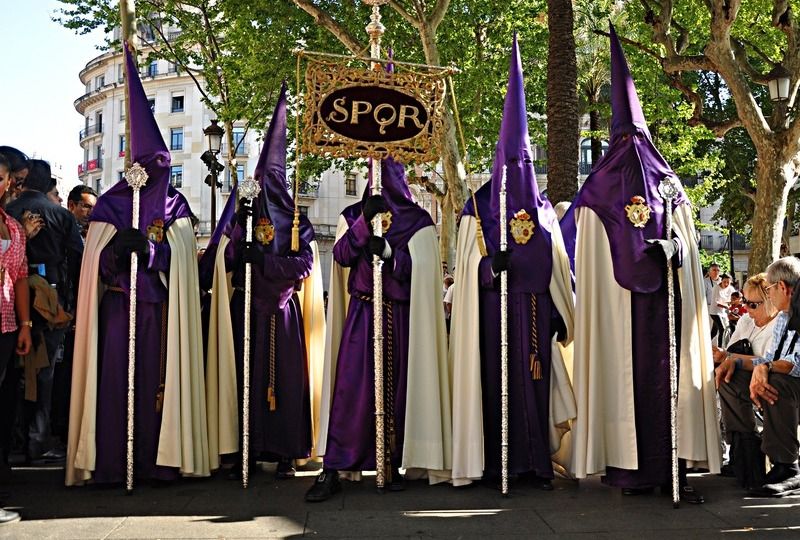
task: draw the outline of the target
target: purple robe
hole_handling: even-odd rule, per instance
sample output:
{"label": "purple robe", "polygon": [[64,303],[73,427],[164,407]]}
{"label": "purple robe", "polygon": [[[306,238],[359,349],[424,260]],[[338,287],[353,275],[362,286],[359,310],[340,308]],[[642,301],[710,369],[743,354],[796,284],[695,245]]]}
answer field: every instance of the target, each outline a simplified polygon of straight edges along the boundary
{"label": "purple robe", "polygon": [[[348,288],[350,300],[339,351],[330,415],[327,444],[324,462],[326,468],[357,471],[375,469],[375,407],[373,341],[373,280],[372,257],[365,248],[372,231],[362,215],[363,202],[371,192],[368,184],[361,202],[348,207],[342,212],[349,229],[335,244],[333,254],[336,263],[350,269]],[[387,444],[393,466],[399,467],[402,461],[407,381],[412,260],[407,244],[417,231],[433,224],[430,215],[414,203],[404,179],[403,166],[387,158],[383,163],[383,196],[392,215],[392,223],[384,235],[392,250],[392,257],[384,262],[382,271],[384,308],[383,324],[384,344],[384,370],[387,375],[391,358],[392,385],[386,385],[384,392],[385,413],[393,406],[393,414],[384,416],[387,428],[392,415],[394,424],[394,448]],[[431,267],[430,272],[442,270]]]}

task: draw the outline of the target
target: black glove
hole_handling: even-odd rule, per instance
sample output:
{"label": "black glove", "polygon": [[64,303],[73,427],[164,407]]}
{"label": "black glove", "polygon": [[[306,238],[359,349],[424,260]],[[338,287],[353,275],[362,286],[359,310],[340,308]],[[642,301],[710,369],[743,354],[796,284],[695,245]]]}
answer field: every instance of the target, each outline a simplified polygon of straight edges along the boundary
{"label": "black glove", "polygon": [[550,331],[551,337],[556,336],[558,341],[564,341],[567,335],[567,330],[565,324],[563,320],[560,316],[556,316],[551,319],[551,327]]}
{"label": "black glove", "polygon": [[644,241],[651,246],[656,247],[660,247],[668,261],[678,252],[678,245],[675,239],[668,240],[662,239],[649,239]]}
{"label": "black glove", "polygon": [[371,222],[376,215],[387,211],[387,206],[385,201],[381,195],[371,195],[364,203],[362,211],[364,217],[367,222]]}
{"label": "black glove", "polygon": [[508,251],[498,251],[493,255],[491,264],[492,270],[494,274],[499,275],[503,271],[508,270],[510,265],[511,251],[507,250]]}
{"label": "black glove", "polygon": [[244,264],[249,263],[261,267],[263,263],[263,258],[255,244],[252,242],[242,241],[241,246],[241,257]]}
{"label": "black glove", "polygon": [[244,229],[246,228],[246,221],[248,216],[253,216],[253,209],[251,204],[243,200],[240,204],[238,209],[236,213],[236,219],[238,224]]}
{"label": "black glove", "polygon": [[139,229],[129,228],[118,232],[114,237],[113,246],[113,251],[119,263],[123,264],[127,261],[129,262],[131,253],[137,253],[141,257],[149,256],[149,242],[146,237]]}
{"label": "black glove", "polygon": [[389,252],[390,252],[388,257],[384,257],[384,252],[387,245],[387,241],[382,237],[375,236],[371,236],[368,241],[367,247],[367,251],[371,254],[379,257],[383,259],[388,259],[391,255],[391,246],[389,246]]}

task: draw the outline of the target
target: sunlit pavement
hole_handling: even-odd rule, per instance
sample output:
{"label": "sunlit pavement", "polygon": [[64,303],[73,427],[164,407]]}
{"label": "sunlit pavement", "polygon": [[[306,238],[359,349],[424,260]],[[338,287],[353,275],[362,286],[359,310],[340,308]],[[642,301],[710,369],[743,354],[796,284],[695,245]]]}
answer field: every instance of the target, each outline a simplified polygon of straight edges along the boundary
{"label": "sunlit pavement", "polygon": [[430,486],[423,482],[408,482],[405,492],[376,494],[372,476],[359,483],[343,482],[343,491],[325,503],[304,503],[303,495],[314,479],[315,471],[300,472],[295,479],[276,481],[271,467],[265,465],[265,470],[251,476],[249,489],[220,475],[204,480],[187,480],[165,487],[141,485],[128,497],[121,487],[63,488],[63,471],[57,468],[15,469],[7,507],[21,512],[23,520],[0,526],[0,538],[17,539],[289,538],[540,538],[755,538],[759,537],[800,538],[800,497],[777,499],[745,498],[732,479],[706,475],[692,475],[691,483],[706,496],[707,504],[673,509],[669,496],[657,494],[624,498],[618,489],[605,488],[596,477],[579,483],[556,479],[554,492],[541,492],[523,484],[513,485],[508,499],[490,486],[481,485],[457,489],[446,485]]}

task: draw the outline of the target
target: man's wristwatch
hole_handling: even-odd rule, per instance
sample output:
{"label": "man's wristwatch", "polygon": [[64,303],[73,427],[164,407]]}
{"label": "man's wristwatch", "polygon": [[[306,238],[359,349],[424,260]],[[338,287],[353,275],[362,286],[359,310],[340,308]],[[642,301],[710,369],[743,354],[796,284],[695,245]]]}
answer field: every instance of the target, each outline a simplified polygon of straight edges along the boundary
{"label": "man's wristwatch", "polygon": [[774,361],[769,361],[764,364],[767,366],[768,373],[769,372],[773,371]]}
{"label": "man's wristwatch", "polygon": [[33,321],[29,320],[25,321],[21,321],[20,324],[22,326],[26,326],[30,328],[34,327],[33,326]]}

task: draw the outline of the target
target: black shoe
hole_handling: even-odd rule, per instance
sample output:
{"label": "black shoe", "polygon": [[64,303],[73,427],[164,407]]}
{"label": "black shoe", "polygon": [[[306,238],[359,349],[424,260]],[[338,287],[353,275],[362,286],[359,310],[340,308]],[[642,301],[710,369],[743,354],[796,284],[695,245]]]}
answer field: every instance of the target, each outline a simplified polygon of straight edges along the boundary
{"label": "black shoe", "polygon": [[726,464],[721,467],[720,472],[718,476],[735,478],[736,476],[733,466],[730,464]]}
{"label": "black shoe", "polygon": [[636,496],[650,494],[653,492],[654,488],[652,487],[645,487],[643,488],[622,488],[622,494],[625,496]]}
{"label": "black shoe", "polygon": [[296,470],[293,465],[293,460],[287,459],[283,459],[278,462],[276,469],[276,478],[281,480],[286,479],[292,478],[296,475]]}
{"label": "black shoe", "polygon": [[777,482],[765,484],[759,488],[750,490],[750,494],[753,496],[762,497],[780,497],[794,494],[800,492],[800,474],[795,475]]}
{"label": "black shoe", "polygon": [[308,502],[321,502],[327,500],[333,495],[341,490],[339,479],[338,471],[332,470],[323,470],[317,477],[311,488],[306,492],[305,499]]}
{"label": "black shoe", "polygon": [[680,488],[679,491],[680,500],[687,503],[694,504],[702,504],[705,502],[704,497],[691,486],[685,485]]}
{"label": "black shoe", "polygon": [[[227,474],[227,480],[242,480],[242,465],[240,462],[236,462],[231,468]],[[249,468],[249,473],[251,477],[255,472],[259,470],[254,461]]]}
{"label": "black shoe", "polygon": [[795,476],[800,473],[797,463],[788,464],[782,463],[774,463],[773,466],[764,478],[763,485],[779,483]]}
{"label": "black shoe", "polygon": [[394,492],[405,491],[405,482],[404,477],[400,474],[399,469],[393,467],[392,472],[392,478],[387,487],[389,491]]}

